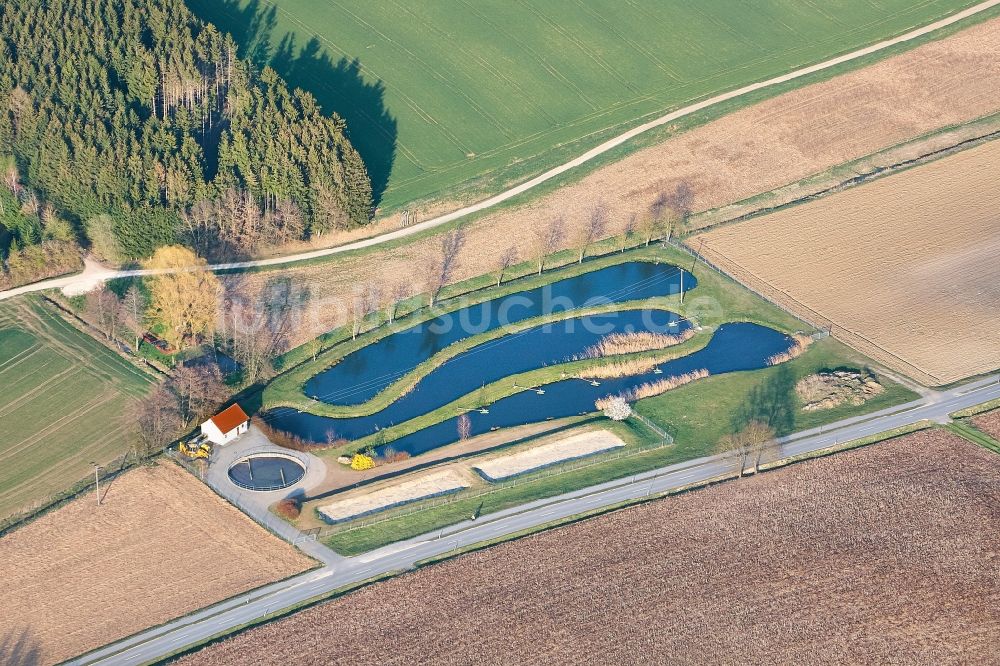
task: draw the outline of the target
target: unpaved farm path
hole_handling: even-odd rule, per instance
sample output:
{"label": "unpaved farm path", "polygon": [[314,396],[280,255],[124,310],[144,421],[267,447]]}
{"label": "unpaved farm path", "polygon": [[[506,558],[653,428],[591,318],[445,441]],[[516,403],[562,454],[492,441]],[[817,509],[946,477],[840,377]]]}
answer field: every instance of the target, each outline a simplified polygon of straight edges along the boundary
{"label": "unpaved farm path", "polygon": [[[712,106],[764,89],[804,77],[913,40],[1000,5],[1000,0],[987,0],[947,17],[898,36],[813,65],[801,68],[776,77],[750,84],[680,108],[618,135],[575,158],[505,191],[476,203],[405,228],[333,247],[264,259],[209,265],[208,269],[215,271],[233,270],[289,264],[377,246],[414,235],[491,208],[533,189],[544,183],[588,162],[642,134]],[[0,300],[43,289],[61,288],[68,294],[86,293],[107,279],[153,274],[146,270],[115,271],[88,260],[83,273],[47,280],[0,292]]]}

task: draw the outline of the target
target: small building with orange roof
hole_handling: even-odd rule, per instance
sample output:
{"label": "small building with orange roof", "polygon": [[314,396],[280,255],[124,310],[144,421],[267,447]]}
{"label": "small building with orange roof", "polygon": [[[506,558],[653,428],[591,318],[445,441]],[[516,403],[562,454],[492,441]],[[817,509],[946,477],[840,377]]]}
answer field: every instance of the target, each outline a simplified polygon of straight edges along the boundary
{"label": "small building with orange roof", "polygon": [[201,424],[201,431],[213,444],[224,445],[234,440],[247,431],[249,424],[249,418],[238,404],[234,404],[209,419]]}

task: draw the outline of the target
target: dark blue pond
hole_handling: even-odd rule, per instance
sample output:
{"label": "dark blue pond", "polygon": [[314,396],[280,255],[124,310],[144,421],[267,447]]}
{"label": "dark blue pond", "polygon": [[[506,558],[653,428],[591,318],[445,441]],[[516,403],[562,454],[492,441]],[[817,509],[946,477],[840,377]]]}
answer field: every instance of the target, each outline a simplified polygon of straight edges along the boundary
{"label": "dark blue pond", "polygon": [[[377,413],[367,416],[344,419],[325,419],[326,428],[335,436],[353,440],[375,433],[380,429],[412,419],[445,405],[485,385],[514,374],[569,360],[573,355],[580,355],[607,335],[614,332],[627,333],[645,331],[675,335],[689,328],[690,322],[667,310],[626,310],[626,311],[568,319],[564,321],[545,324],[483,343],[450,359],[423,378],[412,390]],[[265,417],[270,424],[285,430],[277,424],[284,409],[278,409]]]}
{"label": "dark blue pond", "polygon": [[[750,323],[731,323],[720,326],[707,346],[689,355],[660,365],[663,374],[648,373],[641,375],[601,381],[598,388],[578,379],[569,379],[546,385],[542,396],[529,390],[510,396],[490,405],[488,414],[471,412],[472,435],[482,434],[496,427],[508,427],[586,413],[594,411],[594,403],[599,398],[621,393],[648,382],[680,375],[703,368],[714,374],[765,368],[769,357],[787,350],[792,344],[791,338],[770,328]],[[457,419],[450,419],[390,442],[387,446],[416,455],[458,440]],[[299,412],[278,410],[266,416],[273,426],[317,442],[325,441],[327,431],[336,420]]]}
{"label": "dark blue pond", "polygon": [[305,470],[302,464],[286,456],[262,454],[250,457],[233,464],[228,471],[228,475],[233,482],[240,487],[252,490],[264,491],[281,489],[295,484],[304,476]]}
{"label": "dark blue pond", "polygon": [[684,291],[692,289],[697,283],[692,275],[672,265],[635,261],[612,266],[457,310],[391,335],[348,355],[338,363],[310,379],[304,388],[307,395],[332,404],[351,405],[365,402],[418,365],[449,345],[466,338],[503,326],[546,314],[605,304],[645,299],[679,293],[682,282]]}

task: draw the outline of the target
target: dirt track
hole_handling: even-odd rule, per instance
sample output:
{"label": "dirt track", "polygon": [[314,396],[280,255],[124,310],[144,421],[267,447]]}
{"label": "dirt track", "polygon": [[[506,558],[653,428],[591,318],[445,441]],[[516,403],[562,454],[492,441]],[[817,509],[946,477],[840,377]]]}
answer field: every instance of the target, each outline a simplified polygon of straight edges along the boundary
{"label": "dirt track", "polygon": [[266,531],[181,469],[170,463],[132,470],[111,483],[99,508],[92,492],[0,539],[0,559],[4,564],[3,610],[0,614],[0,642],[23,635],[27,645],[38,650],[37,663],[55,663],[236,594],[308,569],[312,561]]}
{"label": "dirt track", "polygon": [[956,437],[931,431],[615,513],[466,556],[385,582],[248,632],[184,659],[184,665],[242,664],[251,653],[260,664],[301,664],[736,663],[903,663],[922,664],[983,663],[995,658],[995,636],[1000,627],[1000,580],[995,562],[1000,543],[1000,457]]}
{"label": "dirt track", "polygon": [[[509,243],[518,247],[523,260],[530,258],[533,230],[541,222],[563,214],[570,229],[565,246],[570,247],[574,230],[599,200],[607,206],[610,219],[608,234],[617,233],[630,214],[643,214],[659,191],[682,181],[692,184],[695,210],[713,209],[769,191],[945,126],[965,122],[1000,110],[1000,19],[994,19],[936,42],[932,42],[869,67],[778,96],[680,134],[601,169],[530,204],[491,214],[469,225],[466,245],[460,256],[456,280],[492,271],[497,254]],[[305,267],[254,274],[248,278],[258,284],[290,278],[316,300],[348,295],[353,286],[373,280],[388,286],[402,281],[421,287],[420,257],[435,240],[412,243],[397,249]],[[343,311],[334,307],[309,307],[297,332],[299,342],[342,323]]]}

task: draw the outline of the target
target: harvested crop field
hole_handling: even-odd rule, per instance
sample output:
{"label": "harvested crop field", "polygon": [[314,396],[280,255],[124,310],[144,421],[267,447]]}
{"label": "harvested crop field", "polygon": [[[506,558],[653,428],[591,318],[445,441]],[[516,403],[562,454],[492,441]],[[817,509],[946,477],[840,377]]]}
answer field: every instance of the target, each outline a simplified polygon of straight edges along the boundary
{"label": "harvested crop field", "polygon": [[[459,255],[455,280],[477,276],[493,267],[498,253],[508,242],[518,247],[522,261],[531,258],[534,230],[540,223],[564,215],[568,230],[564,247],[572,246],[576,228],[584,224],[596,204],[603,203],[608,213],[608,234],[617,234],[632,214],[644,215],[660,191],[684,181],[692,185],[694,211],[714,209],[780,188],[934,131],[1000,111],[1000,19],[994,19],[862,69],[792,91],[675,135],[521,206],[497,210],[467,225],[466,243]],[[345,323],[344,308],[330,307],[328,299],[351,295],[359,284],[374,280],[388,288],[400,281],[422,290],[422,257],[440,241],[431,238],[394,248],[304,267],[225,278],[230,282],[243,279],[259,286],[289,278],[304,293],[311,293],[314,301],[294,328],[297,343]],[[944,146],[931,139],[887,156],[889,165]],[[396,217],[364,230],[364,234],[397,229]],[[359,236],[355,233],[324,237],[324,243],[338,243]],[[833,182],[855,174],[835,175]]]}
{"label": "harvested crop field", "polygon": [[243,634],[185,658],[184,664],[241,664],[252,653],[257,663],[437,663],[794,663],[982,663],[995,657],[995,637],[1000,628],[1000,486],[1000,457],[949,434],[934,430],[625,510],[465,556],[379,584]]}
{"label": "harvested crop field", "polygon": [[976,428],[990,436],[995,440],[1000,441],[1000,409],[997,409],[972,417],[971,422]]}
{"label": "harvested crop field", "polygon": [[196,479],[170,462],[129,471],[111,483],[99,508],[91,492],[0,539],[0,561],[5,562],[3,612],[0,616],[0,637],[24,636],[27,645],[38,649],[40,663],[55,663],[250,589],[293,575],[311,567],[312,561],[253,522]]}
{"label": "harvested crop field", "polygon": [[1000,367],[1000,260],[1000,141],[994,141],[922,166],[805,204],[709,232],[691,241],[706,257],[749,285],[817,325],[833,324],[833,335],[893,368],[929,385],[941,385]]}

